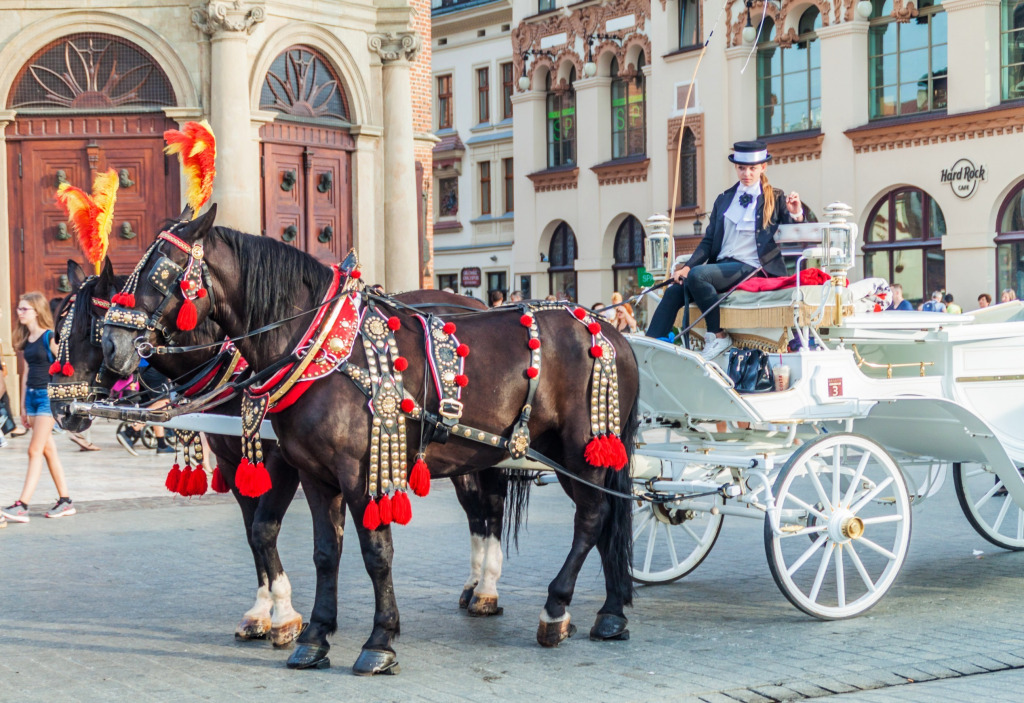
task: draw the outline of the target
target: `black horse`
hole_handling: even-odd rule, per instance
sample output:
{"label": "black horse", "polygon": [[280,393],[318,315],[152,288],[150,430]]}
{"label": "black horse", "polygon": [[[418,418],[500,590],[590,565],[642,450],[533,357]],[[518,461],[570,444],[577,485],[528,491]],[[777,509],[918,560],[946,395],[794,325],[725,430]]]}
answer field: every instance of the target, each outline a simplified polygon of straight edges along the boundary
{"label": "black horse", "polygon": [[[630,489],[628,472],[592,465],[584,456],[593,444],[597,410],[586,401],[599,393],[592,383],[593,355],[600,357],[604,350],[594,344],[594,334],[601,334],[617,375],[614,404],[631,409],[610,431],[623,438],[615,468],[623,468],[631,458],[637,421],[638,368],[627,341],[607,324],[593,321],[584,327],[563,307],[547,307],[522,318],[515,307],[459,317],[459,338],[470,342],[472,353],[465,357],[463,411],[458,425],[508,436],[523,411],[532,367],[543,365],[528,421],[532,449],[561,464],[571,476],[558,478],[576,505],[573,544],[564,565],[550,585],[538,630],[538,642],[552,647],[573,632],[568,611],[578,574],[590,549],[597,545],[605,574],[606,597],[590,636],[609,640],[627,636],[624,606],[631,604],[630,557],[630,500],[605,493],[604,488],[626,495]],[[215,206],[206,215],[161,234],[140,266],[133,310],[122,310],[118,318],[146,321],[141,330],[106,324],[103,333],[104,362],[118,374],[131,374],[138,365],[137,337],[158,346],[181,319],[211,318],[234,338],[277,322],[274,328],[236,343],[256,372],[272,368],[305,338],[310,316],[295,318],[296,312],[316,308],[333,282],[332,270],[305,254],[273,240],[214,226]],[[375,591],[374,627],[353,668],[358,675],[394,670],[397,659],[391,644],[401,629],[391,578],[392,547],[389,526],[369,530],[363,514],[374,501],[368,492],[371,424],[365,394],[349,378],[334,373],[310,385],[299,401],[271,417],[285,458],[297,468],[313,517],[318,590],[308,628],[302,633],[288,665],[298,668],[328,665],[328,635],[336,629],[338,567],[346,506],[353,512],[366,569]],[[428,381],[423,328],[419,320],[402,307],[378,300],[395,322],[394,339],[409,365],[403,374],[407,388],[424,390],[424,410],[438,407],[439,399]],[[424,455],[433,477],[455,476],[493,466],[507,456],[503,448],[473,442],[454,432],[445,444],[429,444]],[[195,255],[202,259],[204,296],[185,298],[177,285],[164,295],[149,282],[152,270],[165,256],[183,269],[196,262]],[[542,347],[528,346],[520,323],[538,332]],[[365,368],[368,357],[357,343],[350,361]],[[417,449],[411,442],[404,458],[411,466]],[[409,436],[418,435],[418,422],[410,421]]]}
{"label": "black horse", "polygon": [[[257,499],[239,494],[233,478],[242,454],[240,437],[208,434],[208,440],[223,475],[241,509],[248,542],[253,553],[258,579],[258,589],[254,606],[244,614],[234,633],[239,640],[270,638],[275,646],[284,646],[293,641],[301,629],[302,617],[292,608],[290,584],[282,567],[276,544],[283,518],[295,493],[299,473],[283,460],[276,442],[264,442],[265,462],[271,478],[272,489]],[[58,308],[57,341],[67,345],[66,354],[74,372],[70,377],[60,374],[53,376],[52,412],[59,425],[72,431],[83,431],[92,424],[88,416],[69,414],[70,401],[105,397],[119,377],[106,371],[94,325],[101,323],[110,300],[123,286],[126,277],[115,275],[108,258],[98,276],[86,277],[80,265],[69,259],[67,273],[73,289]],[[502,567],[501,541],[505,499],[521,504],[529,484],[506,478],[502,470],[493,470],[452,478],[458,498],[466,513],[471,537],[471,571],[458,602],[473,616],[486,616],[500,613],[496,584]],[[157,356],[151,359],[154,369],[185,384],[193,371],[217,355],[217,344],[225,335],[212,321],[206,320],[193,331],[181,333],[180,342],[190,345],[212,345],[207,349],[181,354]],[[486,309],[480,301],[433,291],[420,291],[402,296],[406,302],[441,310],[460,309],[443,306],[466,305]],[[218,407],[216,412],[238,416],[241,401],[233,399]],[[511,535],[519,528],[517,519],[509,525]],[[61,324],[72,314],[70,331]]]}

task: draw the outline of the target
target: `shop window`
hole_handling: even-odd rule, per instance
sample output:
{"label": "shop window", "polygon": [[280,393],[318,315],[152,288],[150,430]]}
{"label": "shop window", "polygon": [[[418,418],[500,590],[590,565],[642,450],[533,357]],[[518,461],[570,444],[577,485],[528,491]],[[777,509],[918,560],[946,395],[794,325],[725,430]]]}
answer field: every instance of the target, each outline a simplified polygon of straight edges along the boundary
{"label": "shop window", "polygon": [[507,302],[508,295],[508,288],[506,272],[501,271],[497,272],[489,272],[486,274],[487,278],[488,301],[492,291],[500,291]]}
{"label": "shop window", "polygon": [[943,7],[934,0],[919,0],[918,16],[902,23],[892,16],[893,0],[873,0],[873,11],[869,27],[869,108],[871,120],[947,109],[947,15]]}
{"label": "shop window", "polygon": [[1011,288],[1018,299],[1024,300],[1024,182],[1020,182],[1003,203],[997,224],[997,272],[998,292]]}
{"label": "shop window", "polygon": [[574,233],[567,223],[561,222],[555,229],[549,250],[549,279],[551,293],[559,300],[577,301],[577,279],[575,269],[575,261],[577,257],[577,243]]}
{"label": "shop window", "polygon": [[[619,292],[625,300],[641,290],[639,279],[639,268],[644,265],[644,244],[645,232],[642,224],[636,217],[629,215],[620,225],[616,233],[614,244],[614,259],[613,270],[615,291]],[[642,307],[632,309],[640,327],[645,327],[645,320],[640,319],[644,312]]]}
{"label": "shop window", "polygon": [[799,21],[797,40],[791,45],[780,46],[777,29],[771,19],[765,19],[760,42],[757,51],[757,95],[758,135],[765,136],[821,128],[821,90],[820,45],[816,32],[822,22],[818,8],[812,7],[804,12]]}
{"label": "shop window", "polygon": [[636,68],[630,70],[631,76],[625,77],[619,75],[620,68],[617,59],[613,59],[611,65],[612,84],[611,89],[612,159],[646,154],[646,121],[645,92],[646,84],[643,71],[644,57],[642,52],[638,55]]}
{"label": "shop window", "polygon": [[944,216],[937,203],[924,191],[914,188],[899,188],[886,195],[872,210],[865,233],[865,243],[863,247],[865,276],[885,278],[892,283],[901,283],[905,298],[916,306],[924,300],[929,299],[932,291],[945,289],[945,265],[942,239],[946,231]]}
{"label": "shop window", "polygon": [[547,147],[549,168],[576,164],[576,113],[574,84],[576,77],[575,68],[571,68],[568,84],[552,85],[552,73],[548,74],[546,82],[547,102]]}
{"label": "shop window", "polygon": [[459,293],[459,274],[453,273],[451,274],[438,274],[437,279],[437,286],[438,290],[443,290],[448,289],[454,293]]}
{"label": "shop window", "polygon": [[700,4],[698,0],[679,0],[679,15],[678,19],[679,41],[679,48],[688,48],[700,44]]}
{"label": "shop window", "polygon": [[1017,0],[1002,0],[1001,7],[1001,80],[1003,100],[1015,100],[1024,99],[1024,4]]}

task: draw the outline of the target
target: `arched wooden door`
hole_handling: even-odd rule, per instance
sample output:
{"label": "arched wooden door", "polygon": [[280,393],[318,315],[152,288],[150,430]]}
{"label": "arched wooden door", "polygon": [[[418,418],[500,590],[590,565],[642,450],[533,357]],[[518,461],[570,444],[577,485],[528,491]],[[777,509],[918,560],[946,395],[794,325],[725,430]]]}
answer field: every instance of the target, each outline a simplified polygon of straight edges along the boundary
{"label": "arched wooden door", "polygon": [[260,108],[280,112],[278,120],[261,128],[261,167],[263,206],[263,234],[291,244],[329,264],[340,261],[352,245],[352,211],[351,158],[355,143],[348,132],[349,116],[347,101],[342,85],[328,62],[316,51],[307,47],[291,47],[278,56],[265,77]]}
{"label": "arched wooden door", "polygon": [[15,121],[6,128],[8,147],[9,213],[11,230],[12,294],[38,289],[50,298],[67,293],[66,261],[73,258],[89,269],[62,210],[53,201],[58,184],[63,180],[90,192],[94,173],[112,168],[121,174],[108,253],[118,272],[129,273],[151,241],[162,221],[179,213],[179,185],[177,161],[163,154],[163,131],[178,125],[164,116],[160,108],[176,104],[170,84],[154,60],[138,47],[122,39],[104,34],[85,33],[66,36],[41,49],[23,68],[14,85],[7,107],[18,112]]}

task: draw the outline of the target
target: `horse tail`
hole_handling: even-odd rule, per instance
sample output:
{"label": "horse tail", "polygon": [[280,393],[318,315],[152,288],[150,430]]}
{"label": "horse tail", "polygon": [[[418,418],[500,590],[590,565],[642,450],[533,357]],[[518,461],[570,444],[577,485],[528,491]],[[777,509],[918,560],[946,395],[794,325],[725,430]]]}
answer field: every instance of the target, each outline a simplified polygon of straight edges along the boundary
{"label": "horse tail", "polygon": [[[606,574],[611,576],[609,582],[616,585],[624,605],[631,605],[634,591],[630,570],[632,561],[632,500],[608,495],[609,513],[599,538],[599,543],[606,558],[603,563]],[[626,467],[618,471],[608,471],[605,484],[606,488],[622,493],[632,494],[632,487],[630,467],[636,444],[636,439],[639,426],[639,397],[635,396],[621,437],[624,446],[627,459]]]}
{"label": "horse tail", "polygon": [[507,556],[513,544],[517,552],[519,548],[518,539],[520,528],[527,524],[528,512],[531,488],[537,472],[510,469],[505,472],[508,481],[504,507],[502,533],[505,544],[505,550]]}

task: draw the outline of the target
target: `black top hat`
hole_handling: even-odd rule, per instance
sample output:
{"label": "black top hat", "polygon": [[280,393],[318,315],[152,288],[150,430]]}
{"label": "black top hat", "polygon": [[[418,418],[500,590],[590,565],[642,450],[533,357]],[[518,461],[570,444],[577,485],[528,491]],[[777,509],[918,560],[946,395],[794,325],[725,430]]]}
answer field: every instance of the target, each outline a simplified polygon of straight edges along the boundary
{"label": "black top hat", "polygon": [[734,144],[734,153],[729,155],[728,159],[735,164],[748,165],[754,165],[769,162],[772,157],[767,150],[767,145],[764,141],[757,140],[753,141],[741,141]]}

